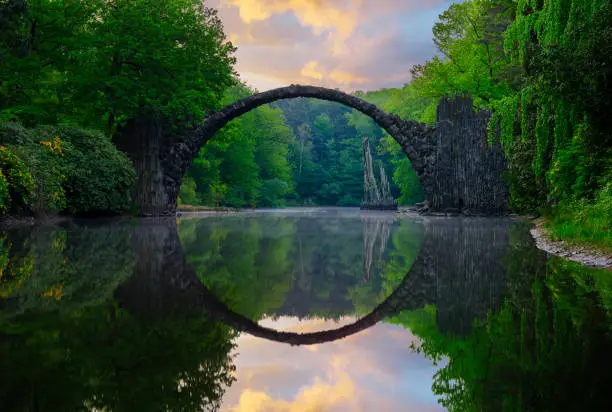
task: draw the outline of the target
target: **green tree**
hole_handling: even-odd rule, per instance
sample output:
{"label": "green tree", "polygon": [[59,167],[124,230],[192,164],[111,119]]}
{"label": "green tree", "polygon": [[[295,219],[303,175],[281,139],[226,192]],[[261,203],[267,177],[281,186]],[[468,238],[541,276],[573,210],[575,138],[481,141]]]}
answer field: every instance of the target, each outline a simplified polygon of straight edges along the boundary
{"label": "green tree", "polygon": [[[292,195],[294,186],[289,159],[289,148],[294,142],[293,134],[286,125],[284,116],[280,110],[265,106],[256,109],[234,120],[220,131],[217,136],[204,146],[186,175],[196,181],[196,192],[204,204],[216,203],[219,199],[211,193],[219,187],[226,187],[226,192],[221,202],[227,205],[241,207],[248,206],[280,206],[284,204],[284,199]],[[254,92],[246,86],[241,84],[228,89],[222,104],[229,104]]]}
{"label": "green tree", "polygon": [[234,46],[226,40],[222,24],[215,11],[199,0],[116,0],[112,1],[94,0],[85,2],[73,0],[32,0],[25,5],[15,0],[0,4],[2,20],[7,22],[7,36],[0,45],[0,86],[2,119],[17,117],[25,122],[40,121],[52,123],[62,120],[76,121],[85,126],[106,130],[120,148],[130,156],[137,172],[135,198],[138,208],[162,212],[172,200],[173,193],[152,197],[151,193],[165,193],[160,160],[160,150],[166,150],[199,122],[208,111],[217,107],[225,89],[233,83]]}

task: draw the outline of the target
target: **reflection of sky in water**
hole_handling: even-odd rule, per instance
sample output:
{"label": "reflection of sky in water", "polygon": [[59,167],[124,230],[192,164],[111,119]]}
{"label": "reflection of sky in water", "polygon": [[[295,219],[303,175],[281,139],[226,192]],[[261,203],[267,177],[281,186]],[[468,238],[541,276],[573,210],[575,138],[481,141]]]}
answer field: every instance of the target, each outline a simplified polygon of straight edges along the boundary
{"label": "reflection of sky in water", "polygon": [[[380,323],[373,327],[340,341],[312,346],[294,346],[273,342],[243,334],[236,341],[237,345],[235,362],[237,380],[227,392],[224,398],[224,410],[239,412],[288,411],[292,412],[321,411],[429,411],[442,410],[431,390],[432,377],[437,369],[431,362],[408,348],[415,338],[410,331],[399,326]],[[297,332],[309,332],[330,329],[354,322],[356,318],[346,317],[337,322],[319,319],[304,320],[288,317],[282,317],[275,320],[267,319],[259,323],[263,326]]]}

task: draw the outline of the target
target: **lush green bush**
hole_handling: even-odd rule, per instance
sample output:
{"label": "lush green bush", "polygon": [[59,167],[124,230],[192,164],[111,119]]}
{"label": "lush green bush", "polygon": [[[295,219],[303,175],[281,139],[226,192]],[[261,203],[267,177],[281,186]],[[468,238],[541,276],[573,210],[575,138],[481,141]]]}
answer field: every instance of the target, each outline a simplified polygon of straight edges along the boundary
{"label": "lush green bush", "polygon": [[64,160],[62,170],[66,180],[64,186],[66,193],[66,209],[73,214],[114,214],[128,209],[130,204],[130,191],[135,179],[135,173],[130,161],[127,156],[116,148],[108,137],[99,132],[64,126],[58,127],[41,128],[41,134],[61,136],[62,141],[66,143],[64,150]]}
{"label": "lush green bush", "polygon": [[[15,213],[32,213],[36,215],[50,214],[64,211],[74,214],[108,214],[117,213],[128,209],[130,200],[129,192],[135,177],[134,171],[127,157],[115,148],[110,139],[98,132],[63,126],[46,126],[33,129],[27,129],[15,123],[0,124],[0,144],[4,145],[6,154],[0,159],[3,175],[7,182],[11,208],[6,208],[6,212]],[[2,197],[2,184],[0,180],[0,197]],[[19,184],[18,178],[26,179]],[[18,169],[18,159],[22,164]],[[12,157],[7,153],[13,153]]]}
{"label": "lush green bush", "polygon": [[518,137],[510,147],[508,151],[508,169],[504,176],[508,184],[510,192],[510,206],[513,211],[520,213],[538,213],[539,209],[546,199],[546,189],[544,185],[544,179],[537,177],[532,167],[533,162],[536,154],[536,148],[534,142],[529,140],[523,141]]}
{"label": "lush green bush", "polygon": [[15,214],[20,213],[31,213],[35,215],[40,215],[58,212],[65,207],[65,196],[63,186],[65,178],[62,172],[63,152],[64,143],[56,136],[40,136],[39,131],[35,129],[27,129],[16,123],[5,123],[0,125],[0,141],[21,158],[32,178],[33,183],[28,190],[29,197],[27,202],[23,202],[8,212]]}
{"label": "lush green bush", "polygon": [[31,201],[32,191],[34,184],[32,177],[28,168],[20,158],[8,148],[4,146],[0,146],[0,213],[12,212],[15,213],[21,211],[26,210]]}
{"label": "lush green bush", "polygon": [[260,205],[268,207],[281,207],[285,206],[284,196],[289,192],[289,185],[286,181],[276,178],[264,180],[261,184],[259,192],[259,199]]}
{"label": "lush green bush", "polygon": [[3,214],[7,212],[7,202],[10,202],[9,186],[4,174],[0,170],[0,214]]}
{"label": "lush green bush", "polygon": [[194,179],[189,176],[185,176],[183,179],[178,200],[179,205],[200,205],[200,200],[196,191],[196,183]]}

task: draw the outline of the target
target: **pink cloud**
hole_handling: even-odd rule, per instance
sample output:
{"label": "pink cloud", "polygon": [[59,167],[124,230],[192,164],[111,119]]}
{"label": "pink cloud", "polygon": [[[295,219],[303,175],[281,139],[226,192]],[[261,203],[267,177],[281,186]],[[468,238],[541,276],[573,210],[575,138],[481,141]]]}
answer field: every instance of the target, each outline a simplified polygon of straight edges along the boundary
{"label": "pink cloud", "polygon": [[[392,86],[400,86],[409,80],[409,70],[412,65],[423,62],[435,53],[431,38],[431,28],[437,16],[449,2],[441,0],[420,1],[416,0],[238,0],[211,0],[207,4],[218,8],[228,36],[237,47],[238,69],[244,79],[260,90],[293,83],[313,84],[340,88],[348,91],[357,89],[366,90]],[[311,62],[316,62],[318,76],[311,76],[316,72],[305,70]]]}

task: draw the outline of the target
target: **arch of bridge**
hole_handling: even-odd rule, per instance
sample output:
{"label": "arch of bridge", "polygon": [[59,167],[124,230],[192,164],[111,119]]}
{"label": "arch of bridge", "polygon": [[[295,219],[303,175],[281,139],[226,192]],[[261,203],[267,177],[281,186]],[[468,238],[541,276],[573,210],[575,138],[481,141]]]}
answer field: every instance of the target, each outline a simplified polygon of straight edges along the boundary
{"label": "arch of bridge", "polygon": [[432,163],[431,160],[435,154],[434,135],[436,129],[427,125],[412,121],[403,120],[396,115],[387,113],[376,106],[356,96],[345,93],[339,90],[314,86],[292,85],[254,94],[229,105],[205,118],[203,122],[191,135],[173,144],[166,153],[162,160],[166,176],[166,184],[171,187],[175,187],[177,196],[182,178],[203,145],[230,121],[258,107],[278,100],[303,97],[320,99],[340,103],[352,108],[370,117],[382,128],[399,143],[402,149],[409,159],[424,189],[426,197],[433,186],[433,175],[426,170]]}

